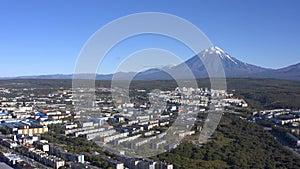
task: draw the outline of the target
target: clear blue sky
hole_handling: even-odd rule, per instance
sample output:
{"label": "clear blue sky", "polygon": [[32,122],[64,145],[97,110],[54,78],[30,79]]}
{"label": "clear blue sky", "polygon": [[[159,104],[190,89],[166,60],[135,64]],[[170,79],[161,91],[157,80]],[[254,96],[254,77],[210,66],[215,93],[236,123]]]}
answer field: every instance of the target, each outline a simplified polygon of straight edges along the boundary
{"label": "clear blue sky", "polygon": [[[214,45],[218,46],[233,56],[242,61],[261,66],[272,68],[278,68],[300,62],[300,0],[249,0],[245,1],[239,0],[193,0],[189,1],[165,0],[85,0],[28,0],[24,1],[8,0],[2,0],[0,4],[0,47],[1,69],[0,77],[62,73],[65,74],[73,72],[77,57],[83,45],[94,32],[109,22],[123,16],[139,12],[161,12],[173,14],[188,20],[197,26],[207,35]],[[166,39],[154,37],[138,37],[130,39],[132,41],[136,40],[140,43],[132,42],[127,43],[141,45],[124,51],[121,47],[104,59],[109,63],[99,69],[106,74],[113,71],[113,66],[118,64],[124,55],[144,47],[157,47],[163,43],[150,43],[154,40],[162,42]],[[172,46],[164,46],[169,50],[173,50],[177,45]],[[192,56],[182,56],[184,60]]]}

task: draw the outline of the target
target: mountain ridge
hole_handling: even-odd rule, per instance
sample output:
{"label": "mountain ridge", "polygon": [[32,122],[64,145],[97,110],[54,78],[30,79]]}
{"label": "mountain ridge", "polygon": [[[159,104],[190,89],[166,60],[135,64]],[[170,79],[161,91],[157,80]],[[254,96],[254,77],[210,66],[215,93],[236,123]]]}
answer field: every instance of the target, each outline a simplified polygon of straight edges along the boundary
{"label": "mountain ridge", "polygon": [[[300,62],[292,65],[277,69],[266,68],[243,62],[231,56],[220,48],[215,46],[205,50],[182,63],[174,66],[167,66],[161,69],[154,68],[146,70],[142,72],[118,72],[114,74],[96,74],[96,80],[110,80],[114,77],[115,78],[116,76],[118,80],[126,80],[134,77],[134,80],[169,80],[173,78],[170,74],[176,75],[176,79],[193,78],[201,79],[202,78],[208,78],[208,74],[206,70],[205,66],[200,58],[211,57],[218,57],[223,67],[224,72],[226,77],[231,78],[271,78],[278,79],[293,80],[300,81]],[[50,75],[22,76],[16,77],[0,78],[1,79],[72,79],[74,74],[52,74]]]}

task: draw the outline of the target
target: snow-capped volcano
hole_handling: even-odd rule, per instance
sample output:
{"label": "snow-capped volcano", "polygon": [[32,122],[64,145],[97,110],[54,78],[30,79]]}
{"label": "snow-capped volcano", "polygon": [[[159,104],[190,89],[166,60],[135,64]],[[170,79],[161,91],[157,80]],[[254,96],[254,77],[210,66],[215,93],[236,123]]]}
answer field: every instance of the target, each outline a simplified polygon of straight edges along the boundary
{"label": "snow-capped volcano", "polygon": [[267,69],[253,65],[245,63],[231,56],[220,48],[215,46],[205,50],[197,55],[186,61],[185,63],[192,71],[197,78],[206,77],[207,77],[207,73],[204,65],[199,56],[204,58],[207,57],[219,57],[221,63],[225,72],[226,77],[249,77],[253,74],[266,71]]}
{"label": "snow-capped volcano", "polygon": [[230,55],[225,52],[220,48],[216,46],[211,48],[210,47],[211,52],[216,52],[222,60],[229,60],[236,64],[238,64]]}
{"label": "snow-capped volcano", "polygon": [[[138,80],[164,80],[177,79],[204,78],[208,77],[207,69],[207,65],[205,66],[200,58],[211,60],[205,64],[216,64],[216,69],[220,68],[219,62],[221,64],[225,74],[225,77],[230,78],[232,77],[237,78],[243,78],[247,77],[256,78],[274,78],[296,80],[300,80],[300,63],[295,65],[280,69],[270,69],[257,66],[243,62],[237,59],[226,52],[219,47],[214,46],[204,50],[197,55],[178,65],[172,66],[163,67],[162,69],[150,69],[143,72],[138,73],[135,79]],[[170,76],[170,74],[175,75],[175,78]],[[213,59],[207,59],[211,57]]]}
{"label": "snow-capped volcano", "polygon": [[[167,80],[181,78],[179,79],[202,78],[207,78],[208,74],[205,66],[200,58],[202,57],[202,59],[211,58],[209,63],[216,63],[221,63],[226,77],[229,78],[234,77],[241,78],[239,77],[264,78],[272,78],[294,80],[300,80],[300,63],[293,65],[280,69],[269,69],[257,66],[243,62],[233,57],[228,53],[223,50],[219,47],[214,46],[207,49],[201,52],[197,55],[178,65],[165,66],[160,69],[149,69],[145,71],[136,74],[135,72],[125,73],[119,72],[121,79],[127,79],[132,76],[132,73],[136,75],[134,79],[139,80]],[[38,76],[24,77],[28,78],[61,79],[68,79],[72,77],[72,75],[47,75],[43,76]],[[102,80],[111,80],[113,75],[112,73],[107,75],[97,75],[97,79]],[[177,76],[175,78],[170,76],[170,73]],[[217,64],[217,68],[221,66]]]}

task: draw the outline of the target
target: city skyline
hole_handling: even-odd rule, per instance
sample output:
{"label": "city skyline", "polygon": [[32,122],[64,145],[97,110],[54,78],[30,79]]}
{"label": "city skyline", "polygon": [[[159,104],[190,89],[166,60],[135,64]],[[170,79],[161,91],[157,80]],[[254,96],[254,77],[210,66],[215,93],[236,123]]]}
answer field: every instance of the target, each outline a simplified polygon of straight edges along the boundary
{"label": "city skyline", "polygon": [[[162,2],[156,1],[121,1],[91,1],[87,3],[80,1],[44,1],[43,3],[36,1],[19,2],[15,1],[3,1],[1,6],[0,17],[3,26],[0,27],[0,54],[2,62],[2,72],[0,77],[52,74],[68,74],[73,72],[77,57],[81,49],[92,34],[106,24],[114,20],[127,15],[142,12],[159,12],[172,14],[183,18],[197,26],[211,41],[214,45],[218,46],[235,58],[248,63],[270,68],[279,68],[295,64],[300,62],[299,33],[300,12],[298,8],[300,4],[297,0],[287,3],[283,1],[256,1],[242,2],[241,1],[214,1],[204,2],[192,1],[188,3],[181,1],[166,1]],[[164,37],[152,35],[143,36],[130,38],[119,44],[109,53],[100,67],[100,73],[105,74],[113,72],[118,63],[135,51],[146,48],[161,48],[173,52],[186,61],[194,55],[178,42]]]}

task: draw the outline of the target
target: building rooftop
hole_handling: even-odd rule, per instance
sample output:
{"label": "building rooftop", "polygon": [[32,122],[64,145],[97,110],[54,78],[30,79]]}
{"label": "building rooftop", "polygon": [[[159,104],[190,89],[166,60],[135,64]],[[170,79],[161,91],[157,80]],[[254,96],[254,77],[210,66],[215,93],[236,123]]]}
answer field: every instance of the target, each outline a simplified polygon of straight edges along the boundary
{"label": "building rooftop", "polygon": [[0,168],[3,169],[14,169],[6,164],[6,163],[0,162]]}
{"label": "building rooftop", "polygon": [[[6,154],[8,155],[4,155],[9,159],[11,160],[22,161],[23,159],[23,157],[19,155],[13,154]],[[1,167],[1,169],[2,169],[2,168]]]}

